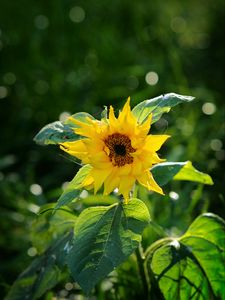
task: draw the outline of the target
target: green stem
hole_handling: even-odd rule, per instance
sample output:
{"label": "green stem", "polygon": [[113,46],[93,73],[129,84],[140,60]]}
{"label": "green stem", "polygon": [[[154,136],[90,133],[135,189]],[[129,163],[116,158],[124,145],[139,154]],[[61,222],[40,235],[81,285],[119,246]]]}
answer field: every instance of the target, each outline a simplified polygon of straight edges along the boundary
{"label": "green stem", "polygon": [[140,243],[139,246],[136,250],[136,256],[139,270],[140,276],[142,280],[144,296],[146,300],[149,299],[149,290],[148,283],[147,279],[144,265],[145,257],[144,258],[142,247]]}
{"label": "green stem", "polygon": [[151,245],[147,250],[144,255],[146,258],[147,261],[157,249],[167,243],[174,240],[174,238],[170,237],[164,237],[166,238],[161,238],[163,239],[158,240]]}

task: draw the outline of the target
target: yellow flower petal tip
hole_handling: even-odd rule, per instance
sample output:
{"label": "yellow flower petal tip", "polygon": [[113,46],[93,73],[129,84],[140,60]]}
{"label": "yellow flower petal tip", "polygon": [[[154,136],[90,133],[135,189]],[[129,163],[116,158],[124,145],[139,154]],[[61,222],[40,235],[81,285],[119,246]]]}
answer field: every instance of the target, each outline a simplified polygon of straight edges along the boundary
{"label": "yellow flower petal tip", "polygon": [[126,101],[125,105],[126,105],[130,107],[130,100],[131,100],[130,96],[129,96]]}
{"label": "yellow flower petal tip", "polygon": [[128,204],[129,199],[128,198],[124,198],[124,204]]}
{"label": "yellow flower petal tip", "polygon": [[90,164],[92,167],[88,176],[88,180],[84,179],[83,186],[93,187],[95,194],[104,185],[104,195],[109,195],[114,189],[118,188],[119,193],[123,195],[124,203],[128,203],[129,198],[128,196],[135,182],[137,181],[148,189],[158,193],[163,194],[162,190],[154,180],[150,171],[152,166],[162,161],[156,153],[162,145],[170,136],[166,135],[148,135],[152,118],[152,114],[148,116],[147,120],[141,125],[132,112],[130,106],[130,97],[128,97],[124,106],[117,119],[115,115],[113,107],[110,106],[108,119],[104,118],[99,120],[87,118],[85,124],[71,118],[69,119],[80,127],[74,129],[75,133],[81,136],[80,140],[71,142],[67,142],[60,144],[60,148],[65,151],[81,160],[83,164]]}

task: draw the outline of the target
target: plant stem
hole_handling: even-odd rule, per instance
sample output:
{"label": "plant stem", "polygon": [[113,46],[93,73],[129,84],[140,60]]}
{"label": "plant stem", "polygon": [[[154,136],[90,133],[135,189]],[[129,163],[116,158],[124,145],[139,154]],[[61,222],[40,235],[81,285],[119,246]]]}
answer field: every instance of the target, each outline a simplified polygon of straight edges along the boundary
{"label": "plant stem", "polygon": [[139,270],[140,276],[142,280],[143,288],[144,295],[146,300],[149,299],[149,290],[148,283],[144,266],[144,262],[145,258],[143,254],[143,252],[141,244],[139,244],[139,246],[136,250],[136,256]]}
{"label": "plant stem", "polygon": [[159,240],[158,240],[151,245],[144,254],[147,260],[151,255],[152,257],[152,255],[158,248],[167,243],[174,240],[174,238],[170,237],[166,237],[164,238],[163,238]]}

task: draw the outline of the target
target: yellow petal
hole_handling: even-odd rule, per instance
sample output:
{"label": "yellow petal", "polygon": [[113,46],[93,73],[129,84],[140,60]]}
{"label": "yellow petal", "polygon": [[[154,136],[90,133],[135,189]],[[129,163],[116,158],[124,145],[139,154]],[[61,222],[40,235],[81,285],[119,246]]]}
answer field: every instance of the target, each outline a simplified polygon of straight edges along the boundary
{"label": "yellow petal", "polygon": [[125,200],[125,203],[127,203],[129,198],[129,193],[131,190],[135,182],[135,178],[132,176],[123,176],[120,178],[119,193],[122,194]]}
{"label": "yellow petal", "polygon": [[93,185],[94,181],[94,180],[93,176],[89,173],[85,179],[83,181],[81,185],[81,187],[85,187],[85,188],[90,186]]}
{"label": "yellow petal", "polygon": [[63,149],[61,150],[68,149],[75,152],[86,152],[87,150],[85,145],[83,141],[84,140],[76,140],[78,141],[65,142],[60,144],[60,148]]}
{"label": "yellow petal", "polygon": [[125,118],[128,114],[129,115],[131,111],[130,106],[130,97],[128,97],[128,98],[121,112],[120,112],[118,120],[119,119]]}
{"label": "yellow petal", "polygon": [[147,119],[143,124],[138,127],[139,132],[140,131],[139,135],[143,136],[147,135],[151,127],[152,118],[152,114],[150,114]]}
{"label": "yellow petal", "polygon": [[146,138],[145,144],[144,148],[147,149],[151,150],[152,151],[158,151],[161,147],[164,142],[171,136],[167,135],[148,135]]}
{"label": "yellow petal", "polygon": [[104,195],[107,195],[111,193],[115,188],[119,186],[120,181],[120,177],[118,177],[116,173],[114,172],[116,171],[113,171],[110,176],[108,176],[104,183]]}
{"label": "yellow petal", "polygon": [[82,160],[84,163],[88,163],[88,154],[87,149],[83,140],[80,140],[76,141],[62,143],[60,144],[60,148],[64,151],[68,153],[73,156],[77,157],[77,158]]}
{"label": "yellow petal", "polygon": [[137,179],[141,185],[145,186],[148,190],[151,190],[161,194],[164,195],[164,194],[162,190],[155,181],[151,173],[147,170],[148,171],[145,171],[142,175],[137,177]]}
{"label": "yellow petal", "polygon": [[106,178],[109,176],[112,170],[112,168],[108,169],[102,169],[104,170],[96,169],[92,169],[91,174],[94,179],[94,192],[97,193],[97,192],[101,187]]}
{"label": "yellow petal", "polygon": [[117,171],[118,176],[125,176],[130,174],[132,169],[132,165],[131,164],[127,164],[123,166],[118,168],[118,173]]}
{"label": "yellow petal", "polygon": [[109,122],[111,130],[112,131],[114,131],[118,125],[118,122],[115,116],[113,107],[111,106],[110,105],[109,116]]}
{"label": "yellow petal", "polygon": [[132,165],[132,173],[135,177],[136,176],[140,175],[143,171],[143,166],[142,162],[138,157],[134,157],[134,161]]}
{"label": "yellow petal", "polygon": [[118,120],[121,128],[121,133],[125,133],[129,136],[135,132],[135,129],[137,125],[137,121],[133,114],[132,113],[130,107],[130,97],[128,97],[127,101],[124,106],[122,110],[119,114]]}
{"label": "yellow petal", "polygon": [[166,161],[166,159],[163,159],[159,158],[158,154],[156,153],[155,152],[152,156],[152,164],[156,164],[160,163],[164,161]]}
{"label": "yellow petal", "polygon": [[72,121],[79,127],[75,128],[74,127],[74,132],[79,135],[95,139],[98,135],[100,133],[104,130],[107,125],[103,122],[96,120],[92,120],[92,119],[88,117],[86,118],[87,122],[84,122],[74,119],[71,118],[71,122]]}
{"label": "yellow petal", "polygon": [[107,155],[104,151],[102,151],[91,155],[90,162],[92,166],[98,169],[103,169],[112,167],[112,163],[110,161],[108,156]]}
{"label": "yellow petal", "polygon": [[138,157],[141,161],[143,165],[143,169],[150,169],[152,166],[153,165],[161,162],[166,160],[164,160],[159,158],[159,157],[156,152],[149,151],[145,150],[143,150],[138,156]]}

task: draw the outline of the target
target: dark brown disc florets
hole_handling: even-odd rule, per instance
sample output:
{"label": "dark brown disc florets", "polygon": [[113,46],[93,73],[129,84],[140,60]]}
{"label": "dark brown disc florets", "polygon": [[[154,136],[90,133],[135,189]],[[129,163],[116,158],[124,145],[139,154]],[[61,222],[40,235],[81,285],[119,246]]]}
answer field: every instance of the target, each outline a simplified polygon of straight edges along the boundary
{"label": "dark brown disc florets", "polygon": [[133,163],[133,158],[130,154],[130,153],[134,153],[136,150],[132,147],[130,138],[127,136],[119,133],[115,133],[113,134],[108,136],[104,141],[105,145],[107,146],[109,150],[109,154],[108,155],[110,159],[114,166],[122,167],[124,165]]}

